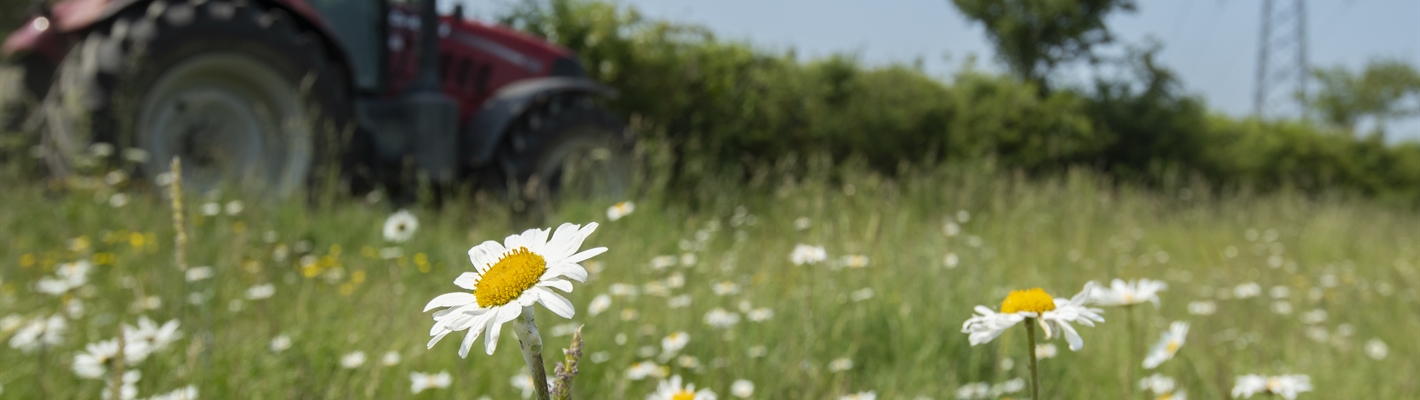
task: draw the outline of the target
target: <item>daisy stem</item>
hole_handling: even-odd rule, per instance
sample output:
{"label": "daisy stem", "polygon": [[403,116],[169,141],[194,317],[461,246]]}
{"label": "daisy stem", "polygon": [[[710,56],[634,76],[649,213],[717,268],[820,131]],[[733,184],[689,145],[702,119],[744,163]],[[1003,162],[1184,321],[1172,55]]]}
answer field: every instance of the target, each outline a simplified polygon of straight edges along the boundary
{"label": "daisy stem", "polygon": [[542,353],[543,346],[541,338],[534,321],[534,308],[530,306],[525,306],[522,311],[521,315],[515,324],[514,331],[519,341],[523,357],[529,368],[533,386],[537,394],[537,400],[550,400],[550,397]]}
{"label": "daisy stem", "polygon": [[1028,355],[1031,378],[1031,382],[1032,400],[1039,400],[1039,385],[1036,351],[1035,325],[1036,318],[1027,318],[1023,326],[1027,329],[1028,347]]}

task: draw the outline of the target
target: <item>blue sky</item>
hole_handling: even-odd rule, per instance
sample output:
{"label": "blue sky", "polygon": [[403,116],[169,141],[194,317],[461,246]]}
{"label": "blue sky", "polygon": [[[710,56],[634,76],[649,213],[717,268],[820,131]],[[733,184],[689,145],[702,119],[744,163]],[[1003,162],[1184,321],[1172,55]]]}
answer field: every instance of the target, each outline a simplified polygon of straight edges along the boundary
{"label": "blue sky", "polygon": [[[946,0],[851,1],[847,0],[619,0],[635,6],[648,16],[706,25],[723,38],[746,40],[766,49],[796,49],[801,56],[814,57],[843,52],[856,54],[869,63],[911,62],[920,58],[927,73],[946,79],[974,54],[978,67],[1000,70],[981,26],[969,22]],[[1186,91],[1203,97],[1212,109],[1234,115],[1246,115],[1252,111],[1261,0],[1143,0],[1135,13],[1115,15],[1108,24],[1123,42],[1141,44],[1150,37],[1162,44],[1161,62],[1179,73]],[[1356,70],[1375,58],[1395,58],[1420,66],[1420,0],[1331,0],[1308,2],[1309,59],[1313,66],[1343,65]],[[1392,139],[1420,140],[1420,121],[1413,119],[1391,124]],[[474,15],[489,15],[514,2],[506,0],[465,0]],[[1065,80],[1082,81],[1088,73],[1078,70],[1065,73]]]}

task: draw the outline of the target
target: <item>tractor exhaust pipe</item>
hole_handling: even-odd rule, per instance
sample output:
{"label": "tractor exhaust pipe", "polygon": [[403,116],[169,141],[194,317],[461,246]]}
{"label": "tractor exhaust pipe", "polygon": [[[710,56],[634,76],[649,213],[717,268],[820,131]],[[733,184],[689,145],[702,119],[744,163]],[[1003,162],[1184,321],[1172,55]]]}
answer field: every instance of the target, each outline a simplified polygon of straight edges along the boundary
{"label": "tractor exhaust pipe", "polygon": [[404,124],[410,131],[413,154],[417,164],[430,180],[436,183],[451,183],[456,176],[457,156],[457,120],[458,104],[450,97],[443,93],[442,79],[439,75],[438,59],[440,21],[437,14],[435,0],[420,0],[419,75],[406,91],[404,98]]}

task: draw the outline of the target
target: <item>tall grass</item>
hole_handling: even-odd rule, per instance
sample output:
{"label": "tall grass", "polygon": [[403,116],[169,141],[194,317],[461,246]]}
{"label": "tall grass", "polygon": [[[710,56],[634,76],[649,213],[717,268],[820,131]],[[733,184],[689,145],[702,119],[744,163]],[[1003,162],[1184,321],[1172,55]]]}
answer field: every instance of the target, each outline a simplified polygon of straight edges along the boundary
{"label": "tall grass", "polygon": [[[590,279],[569,294],[578,311],[571,322],[539,309],[550,366],[570,338],[559,325],[584,324],[585,353],[573,398],[641,398],[655,389],[656,379],[630,380],[626,371],[634,362],[656,361],[662,337],[679,330],[691,334],[683,354],[697,359],[693,368],[672,357],[666,370],[730,399],[730,382],[744,378],[756,384],[754,399],[828,398],[871,389],[882,398],[955,398],[956,389],[971,382],[997,383],[1027,376],[1023,332],[1016,328],[989,345],[970,347],[960,329],[975,304],[996,307],[1008,290],[1039,287],[1056,296],[1071,296],[1087,281],[1146,277],[1168,281],[1159,309],[1144,304],[1133,311],[1144,337],[1129,341],[1121,309],[1108,309],[1100,327],[1079,327],[1086,346],[1073,353],[1057,338],[1060,355],[1040,361],[1043,399],[1118,398],[1121,367],[1176,319],[1193,323],[1187,344],[1157,371],[1175,378],[1195,398],[1226,398],[1237,374],[1309,373],[1317,389],[1303,398],[1413,398],[1419,396],[1420,352],[1420,274],[1420,215],[1343,197],[1304,197],[1284,191],[1266,195],[1208,192],[1205,186],[1180,185],[1167,191],[1142,191],[1077,171],[1038,181],[980,166],[908,171],[891,180],[858,168],[819,166],[807,178],[762,171],[747,185],[711,184],[694,193],[669,196],[654,187],[638,199],[637,212],[617,221],[605,221],[606,204],[566,204],[549,222],[602,222],[587,246],[607,246]],[[94,398],[105,383],[79,379],[69,367],[86,343],[116,337],[120,325],[141,316],[181,320],[184,339],[139,364],[141,397],[195,383],[205,398],[518,398],[510,379],[526,371],[507,333],[497,354],[456,357],[457,335],[426,351],[430,316],[419,312],[432,296],[456,290],[451,281],[470,266],[465,251],[483,240],[498,240],[515,230],[504,208],[467,200],[415,208],[422,227],[404,246],[384,242],[379,227],[393,207],[354,198],[317,209],[302,202],[265,202],[229,193],[188,196],[189,264],[214,267],[214,278],[188,283],[173,264],[173,220],[162,191],[107,184],[56,192],[6,172],[0,185],[0,317],[63,314],[67,303],[80,302],[63,344],[38,354],[0,346],[0,384],[5,398]],[[33,284],[63,262],[91,259],[98,264],[85,286],[59,298],[33,292]],[[714,329],[703,318],[713,308],[739,312],[742,303],[775,311],[767,322],[742,321],[728,329]],[[409,394],[409,372],[447,370],[455,376],[452,388]],[[829,262],[795,267],[787,255],[799,243],[825,246]],[[634,285],[639,295],[614,297],[610,309],[593,317],[587,303],[619,284]],[[264,300],[245,299],[247,287],[273,282],[276,295]],[[1255,281],[1264,290],[1257,298],[1233,299],[1233,287]],[[837,268],[835,260],[852,253],[869,257],[867,268]],[[342,368],[340,356],[359,349],[370,359],[359,368]],[[1377,338],[1390,349],[1384,359],[1369,358],[1363,345]],[[1191,315],[1188,303],[1207,300],[1218,306],[1213,315]],[[293,339],[293,347],[277,354],[267,346],[282,333]],[[234,200],[245,201],[240,213],[203,214]],[[738,294],[716,295],[711,286],[726,281],[739,285]],[[672,308],[660,293],[693,299],[685,308]],[[840,357],[853,360],[851,370],[833,372],[827,365]],[[1299,315],[1325,309],[1326,320],[1308,325]],[[671,255],[675,265],[656,270],[652,259]],[[121,208],[109,204],[113,192],[132,196]],[[402,256],[382,260],[380,249],[401,247]],[[403,360],[386,367],[380,357],[397,351]],[[949,236],[947,221],[960,228]]]}

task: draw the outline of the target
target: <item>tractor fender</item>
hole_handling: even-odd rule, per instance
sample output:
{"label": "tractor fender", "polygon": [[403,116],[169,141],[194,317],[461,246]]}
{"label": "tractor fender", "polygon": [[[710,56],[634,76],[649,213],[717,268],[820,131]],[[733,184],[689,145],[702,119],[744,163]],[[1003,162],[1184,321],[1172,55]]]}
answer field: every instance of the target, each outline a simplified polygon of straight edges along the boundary
{"label": "tractor fender", "polygon": [[464,150],[471,166],[477,167],[486,165],[492,162],[499,144],[507,135],[510,125],[531,107],[558,95],[573,93],[593,94],[608,97],[616,97],[616,90],[586,78],[577,77],[554,76],[529,79],[510,84],[500,89],[486,100],[464,129]]}
{"label": "tractor fender", "polygon": [[[55,3],[42,15],[31,18],[18,30],[9,34],[0,49],[0,56],[9,57],[21,52],[32,52],[48,59],[56,66],[74,41],[59,40],[56,36],[62,35],[66,36],[73,35],[110,20],[125,10],[138,7],[149,7],[156,0],[67,0]],[[321,17],[315,8],[305,0],[254,0],[293,13],[301,23],[308,24],[318,33],[325,46],[339,59],[347,80],[346,84],[350,85],[354,75],[344,49],[336,40],[334,33]],[[47,22],[36,23],[41,18]]]}

